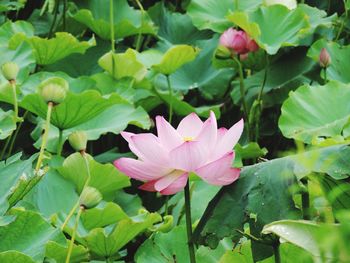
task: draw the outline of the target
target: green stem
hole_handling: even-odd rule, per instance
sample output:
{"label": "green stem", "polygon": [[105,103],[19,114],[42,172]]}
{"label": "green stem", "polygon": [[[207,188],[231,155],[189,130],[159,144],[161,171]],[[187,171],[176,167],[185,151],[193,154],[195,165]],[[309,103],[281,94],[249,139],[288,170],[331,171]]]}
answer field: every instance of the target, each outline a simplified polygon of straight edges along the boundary
{"label": "green stem", "polygon": [[281,259],[279,249],[279,243],[274,245],[273,244],[273,249],[274,253],[275,263],[281,263]]}
{"label": "green stem", "polygon": [[24,119],[25,119],[27,114],[28,114],[28,110],[27,112],[26,110],[22,118],[23,120],[23,121],[20,122],[16,130],[12,139],[8,153],[7,157],[11,156],[12,152],[16,139],[23,124]]}
{"label": "green stem", "polygon": [[[114,23],[114,13],[113,0],[110,0],[110,25],[111,37],[110,35],[111,39],[111,49],[113,52],[114,54],[115,50],[115,40]],[[111,71],[114,72],[114,71],[115,70]]]}
{"label": "green stem", "polygon": [[324,74],[324,84],[327,84],[328,80],[327,79],[327,67],[325,67],[323,68]]}
{"label": "green stem", "polygon": [[63,31],[66,31],[66,20],[67,4],[67,0],[63,0]]}
{"label": "green stem", "polygon": [[261,101],[262,99],[263,91],[265,87],[267,79],[267,75],[269,63],[268,56],[269,55],[265,54],[266,64],[265,68],[263,81],[258,95],[258,101]]}
{"label": "green stem", "polygon": [[42,7],[39,15],[42,16],[46,10],[49,2],[49,0],[45,0],[44,5]]}
{"label": "green stem", "polygon": [[48,102],[48,106],[46,120],[44,133],[42,139],[40,151],[35,170],[36,174],[38,172],[41,166],[44,156],[44,151],[46,147],[49,131],[50,126],[50,122],[52,110],[54,106],[53,102]]}
{"label": "green stem", "polygon": [[0,156],[0,160],[3,160],[4,155],[10,142],[12,137],[12,132],[11,134],[7,139],[3,148]]}
{"label": "green stem", "polygon": [[70,211],[68,215],[63,223],[61,227],[61,231],[63,231],[65,227],[68,223],[70,219],[73,215],[76,210],[79,206],[80,205],[80,201],[79,198],[77,202]]}
{"label": "green stem", "polygon": [[194,248],[194,246],[192,238],[192,230],[191,213],[190,194],[189,185],[189,181],[188,181],[184,189],[185,203],[186,224],[187,233],[188,247],[190,259],[190,263],[196,263],[195,253]]}
{"label": "green stem", "polygon": [[[239,72],[240,90],[242,103],[244,116],[245,120],[247,122],[248,130],[247,128],[249,134],[250,126],[249,121],[248,108],[247,103],[245,97],[245,93],[244,78],[242,65],[240,61],[235,57],[232,58],[237,62]],[[248,136],[249,138],[251,137],[249,136]]]}
{"label": "green stem", "polygon": [[168,75],[166,75],[167,82],[169,93],[170,98],[169,107],[169,120],[168,120],[171,125],[173,114],[173,91],[170,80],[170,76]]}
{"label": "green stem", "polygon": [[305,188],[301,195],[302,201],[302,209],[303,219],[306,220],[310,220],[310,199],[308,189],[308,179],[306,178],[304,178],[300,180],[303,184]]}
{"label": "green stem", "polygon": [[50,28],[48,35],[48,39],[49,38],[51,37],[54,30],[58,14],[59,2],[61,0],[57,0],[55,4],[54,13],[54,17],[51,25]]}
{"label": "green stem", "polygon": [[[140,51],[142,35],[142,26],[141,26],[139,31],[138,34],[136,44],[136,50],[139,51]],[[139,0],[135,0],[136,4],[137,4],[141,11],[141,25],[143,25],[143,21],[144,11],[145,11],[142,5]]]}
{"label": "green stem", "polygon": [[12,90],[13,98],[14,108],[16,123],[18,120],[18,106],[17,97],[16,86],[16,82],[15,80],[11,80],[10,83]]}
{"label": "green stem", "polygon": [[72,253],[74,242],[76,234],[79,221],[81,215],[84,210],[83,206],[82,208],[81,206],[76,217],[76,219],[72,234],[70,242],[68,249],[67,255],[65,263],[69,263],[70,262],[70,258]]}
{"label": "green stem", "polygon": [[328,0],[327,14],[331,13],[330,12],[331,6],[331,0]]}
{"label": "green stem", "polygon": [[63,141],[63,130],[59,129],[59,136],[57,148],[57,155],[60,156],[61,156],[64,142]]}

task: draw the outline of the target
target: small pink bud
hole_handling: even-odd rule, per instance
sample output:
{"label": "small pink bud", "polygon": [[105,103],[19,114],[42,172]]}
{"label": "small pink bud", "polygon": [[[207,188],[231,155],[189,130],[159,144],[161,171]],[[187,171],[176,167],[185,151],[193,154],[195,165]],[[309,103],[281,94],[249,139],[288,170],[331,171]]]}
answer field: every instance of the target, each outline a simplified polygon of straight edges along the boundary
{"label": "small pink bud", "polygon": [[319,63],[321,67],[326,68],[331,64],[331,59],[330,55],[327,50],[326,48],[322,48],[320,54],[319,59]]}

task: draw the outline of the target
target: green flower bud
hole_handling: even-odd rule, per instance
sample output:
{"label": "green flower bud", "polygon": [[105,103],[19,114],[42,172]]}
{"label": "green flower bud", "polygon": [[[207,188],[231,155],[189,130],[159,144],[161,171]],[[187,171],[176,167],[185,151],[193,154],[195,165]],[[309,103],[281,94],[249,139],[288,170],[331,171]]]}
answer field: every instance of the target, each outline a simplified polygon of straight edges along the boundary
{"label": "green flower bud", "polygon": [[223,45],[219,45],[216,50],[215,55],[216,58],[219,59],[226,59],[231,57],[231,55],[232,55],[230,50],[224,46]]}
{"label": "green flower bud", "polygon": [[73,149],[74,149],[78,152],[83,151],[85,151],[87,144],[87,136],[85,132],[83,131],[76,131],[72,133],[71,133],[68,138],[69,142]]}
{"label": "green flower bud", "polygon": [[65,98],[69,89],[69,87],[67,81],[62,78],[58,77],[51,77],[42,82],[38,87],[38,91],[39,93],[43,98],[46,103],[51,102],[55,103],[53,104],[58,104],[64,101]]}
{"label": "green flower bud", "polygon": [[7,62],[2,65],[1,70],[3,75],[8,81],[15,80],[17,77],[19,70],[19,68],[17,64],[13,62]]}
{"label": "green flower bud", "polygon": [[97,189],[93,187],[88,186],[84,188],[82,192],[79,200],[80,206],[82,206],[87,209],[93,208],[99,204],[102,199],[102,195]]}

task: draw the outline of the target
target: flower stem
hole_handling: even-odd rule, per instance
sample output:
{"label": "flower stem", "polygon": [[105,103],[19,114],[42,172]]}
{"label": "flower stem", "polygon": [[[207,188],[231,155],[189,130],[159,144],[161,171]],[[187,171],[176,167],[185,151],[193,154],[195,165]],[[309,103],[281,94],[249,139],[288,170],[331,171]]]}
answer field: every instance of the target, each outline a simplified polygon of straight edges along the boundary
{"label": "flower stem", "polygon": [[191,263],[196,263],[195,253],[194,248],[194,246],[192,238],[192,229],[191,214],[190,195],[189,185],[189,181],[188,181],[184,189],[185,203],[186,224],[187,233],[188,247],[189,252],[190,260]]}
{"label": "flower stem", "polygon": [[145,11],[142,5],[139,0],[135,0],[136,3],[140,9],[141,13],[141,25],[140,29],[138,33],[136,44],[136,50],[139,51],[140,51],[142,35],[142,31],[143,19],[144,13]]}
{"label": "flower stem", "polygon": [[323,68],[324,76],[324,84],[327,84],[328,80],[327,79],[327,67],[325,67]]}
{"label": "flower stem", "polygon": [[18,120],[18,104],[17,100],[16,85],[16,81],[14,80],[12,80],[8,83],[10,83],[12,90],[13,95],[14,109],[16,123]]}
{"label": "flower stem", "polygon": [[63,31],[67,30],[66,29],[66,21],[67,5],[67,0],[63,0]]}
{"label": "flower stem", "polygon": [[61,156],[62,152],[63,144],[64,143],[63,140],[63,130],[59,129],[59,136],[57,148],[57,155],[60,156]]}
{"label": "flower stem", "polygon": [[171,125],[173,114],[173,91],[170,80],[170,76],[168,75],[166,75],[167,82],[169,93],[170,98],[169,107],[169,120],[168,120]]}
{"label": "flower stem", "polygon": [[[242,65],[238,58],[234,57],[233,58],[236,62],[238,66],[239,75],[240,87],[241,98],[242,102],[244,117],[248,127],[247,132],[248,130],[248,135],[249,135],[250,126],[249,121],[248,108],[247,103],[245,97],[245,93],[244,78]],[[247,137],[251,138],[250,137],[250,136]]]}
{"label": "flower stem", "polygon": [[40,151],[35,170],[36,174],[38,172],[41,166],[44,156],[44,151],[46,147],[49,132],[51,116],[52,110],[54,106],[53,102],[48,102],[48,106],[46,120],[44,133],[42,139]]}
{"label": "flower stem", "polygon": [[28,110],[27,112],[26,110],[22,118],[23,120],[23,121],[20,122],[15,132],[11,141],[10,147],[8,152],[7,157],[11,156],[12,152],[16,139],[23,124],[24,119],[25,119],[27,114],[28,114]]}
{"label": "flower stem", "polygon": [[4,146],[3,147],[0,157],[0,160],[2,160],[4,156],[10,142],[12,137],[12,132],[9,137],[7,139]]}
{"label": "flower stem", "polygon": [[274,245],[273,244],[273,249],[274,253],[275,263],[281,263],[281,259],[279,249],[279,243],[278,243]]}
{"label": "flower stem", "polygon": [[308,179],[306,178],[304,178],[300,180],[303,184],[305,188],[301,195],[302,201],[302,209],[303,219],[306,220],[310,220],[310,199],[308,189]]}
{"label": "flower stem", "polygon": [[49,39],[52,36],[55,26],[58,15],[59,4],[60,0],[56,0],[56,1],[54,9],[54,15],[52,23],[49,30],[48,37]]}
{"label": "flower stem", "polygon": [[[111,49],[113,52],[114,54],[115,50],[115,40],[114,23],[114,12],[113,1],[115,0],[110,0],[110,29],[111,33],[110,31],[111,36],[110,34],[111,40]],[[115,70],[111,71],[114,72],[114,71]]]}
{"label": "flower stem", "polygon": [[81,206],[76,217],[76,219],[72,234],[70,242],[68,249],[67,255],[65,263],[69,263],[70,262],[70,258],[72,253],[74,242],[76,234],[79,221],[81,214],[84,211],[84,207]]}

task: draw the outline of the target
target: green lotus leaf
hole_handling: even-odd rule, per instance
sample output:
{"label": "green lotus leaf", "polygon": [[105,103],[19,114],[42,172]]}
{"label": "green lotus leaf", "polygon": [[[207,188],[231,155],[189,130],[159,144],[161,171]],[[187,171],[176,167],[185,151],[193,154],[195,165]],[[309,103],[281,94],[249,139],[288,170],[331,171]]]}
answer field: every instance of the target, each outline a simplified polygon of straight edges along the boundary
{"label": "green lotus leaf", "polygon": [[[243,225],[250,219],[246,216],[255,213],[254,226],[258,231],[262,230],[263,226],[276,220],[289,219],[297,219],[301,217],[296,209],[292,197],[292,193],[287,191],[296,182],[296,177],[300,179],[313,172],[319,173],[330,174],[336,179],[347,177],[350,171],[350,167],[344,160],[350,159],[350,148],[346,145],[339,145],[335,146],[327,147],[307,151],[302,153],[284,157],[242,168],[241,175],[237,182],[220,190],[217,195],[209,204],[194,233],[195,239],[201,237],[202,242],[206,244],[214,234],[219,240],[225,237],[232,237],[236,241],[241,237],[235,229],[243,229]],[[276,200],[280,204],[276,207]],[[225,220],[221,215],[225,214]],[[339,171],[341,174],[334,173]]]}
{"label": "green lotus leaf", "polygon": [[[68,92],[67,96],[63,102],[53,108],[51,119],[51,123],[55,126],[63,130],[77,126],[85,122],[90,120],[98,115],[108,108],[116,103],[114,98],[104,99],[97,91],[89,90],[79,94]],[[31,94],[26,96],[20,103],[20,106],[44,119],[46,119],[47,105],[41,97],[37,94]]]}
{"label": "green lotus leaf", "polygon": [[227,16],[229,20],[247,32],[258,44],[262,48],[266,50],[268,54],[276,54],[281,47],[286,46],[297,46],[302,38],[304,38],[310,30],[311,27],[306,14],[301,8],[290,10],[286,7],[281,5],[273,5],[267,7],[263,6],[251,13],[235,12]]}
{"label": "green lotus leaf", "polygon": [[195,45],[198,40],[206,39],[211,38],[212,32],[208,30],[201,31],[196,28],[192,23],[192,21],[188,14],[183,14],[171,12],[165,7],[163,3],[157,3],[149,9],[147,11],[150,16],[157,26],[159,27],[157,36],[169,44],[175,45],[178,44],[184,44]]}
{"label": "green lotus leaf", "polygon": [[105,70],[115,78],[118,79],[129,77],[134,78],[138,82],[142,80],[145,76],[147,74],[147,70],[145,66],[137,60],[136,53],[133,49],[129,49],[124,53],[120,53],[114,54],[110,51],[99,59],[98,64]]}
{"label": "green lotus leaf", "polygon": [[114,255],[125,245],[148,228],[152,227],[154,223],[161,221],[161,216],[156,213],[152,213],[144,212],[136,216],[125,219],[120,220],[112,230],[101,228],[96,228],[89,232],[85,239],[87,243],[88,248],[94,253],[100,256],[109,257]]}
{"label": "green lotus leaf", "polygon": [[306,143],[310,143],[319,137],[329,137],[341,135],[345,125],[348,123],[350,116],[350,109],[347,102],[350,98],[350,86],[334,81],[332,81],[323,86],[310,86],[306,85],[299,88],[294,92],[291,92],[288,99],[283,104],[281,109],[282,113],[279,122],[279,126],[284,136],[288,138],[291,138],[302,141]]}
{"label": "green lotus leaf", "polygon": [[188,45],[176,45],[167,50],[159,64],[153,65],[152,68],[156,71],[165,75],[169,75],[173,73],[185,64],[190,62],[194,60],[200,51],[198,49]]}
{"label": "green lotus leaf", "polygon": [[[109,132],[116,134],[118,134],[122,131],[129,125],[133,125],[145,129],[149,129],[151,125],[151,121],[146,111],[141,107],[134,108],[136,107],[126,103],[122,103],[118,104],[115,104],[93,118],[81,124],[64,130],[62,136],[62,140],[66,141],[71,132],[84,130],[87,135],[89,140],[97,140],[103,135]],[[56,152],[59,136],[59,129],[53,126],[50,127],[49,136],[47,149],[51,152]],[[42,122],[39,122],[36,129],[32,133],[32,137],[38,141],[33,145],[40,149],[41,141]]]}
{"label": "green lotus leaf", "polygon": [[32,163],[35,156],[32,157],[26,160],[20,160],[21,152],[11,157],[5,161],[0,162],[0,179],[2,183],[0,185],[0,216],[9,208],[8,198],[12,196],[16,193],[20,185],[28,182],[32,176]]}
{"label": "green lotus leaf", "polygon": [[[129,6],[127,0],[114,0],[114,29],[116,38],[126,38],[124,37],[140,34],[156,34],[156,29],[146,12],[142,12]],[[103,39],[111,39],[110,20],[109,0],[89,0],[87,1],[81,1],[80,4],[81,9],[73,16],[74,19],[90,28],[96,34]]]}
{"label": "green lotus leaf", "polygon": [[4,112],[0,107],[0,140],[2,140],[6,138],[11,135],[14,130],[16,129],[16,120],[15,122],[14,114],[12,110]]}
{"label": "green lotus leaf", "polygon": [[68,180],[64,178],[54,169],[50,169],[35,187],[25,197],[25,201],[31,204],[38,211],[46,217],[48,218],[55,214],[59,212],[63,213],[68,214],[71,209],[78,200],[78,196],[75,190],[74,184]]}
{"label": "green lotus leaf", "polygon": [[[313,59],[314,61],[318,62],[320,54],[322,48],[326,48],[331,58],[331,62],[330,66],[326,69],[327,73],[327,78],[340,81],[346,83],[350,83],[350,77],[348,73],[350,69],[346,59],[343,58],[350,56],[350,45],[342,46],[335,42],[329,42],[324,39],[320,39],[313,44],[310,48],[307,55]],[[320,75],[324,78],[323,74]]]}
{"label": "green lotus leaf", "polygon": [[[65,263],[66,261],[67,254],[68,250],[68,240],[66,245],[65,246],[56,242],[52,241],[49,241],[46,246],[46,250],[45,257],[55,260],[55,262],[60,263]],[[72,253],[70,259],[70,263],[75,263],[88,262],[89,254],[88,255],[88,250],[83,246],[74,244],[73,246]]]}
{"label": "green lotus leaf", "polygon": [[[99,190],[103,196],[104,200],[111,200],[114,196],[115,191],[121,189],[130,185],[130,179],[120,172],[111,164],[101,164],[97,162],[90,156],[88,156],[89,162],[88,160],[91,177],[89,185]],[[80,153],[74,153],[65,159],[63,163],[62,167],[58,168],[59,173],[65,178],[72,182],[75,186],[79,194],[82,191],[88,176],[85,160]]]}
{"label": "green lotus leaf", "polygon": [[30,37],[34,36],[34,30],[33,26],[29,23],[25,21],[19,21],[13,22],[9,21],[5,23],[0,27],[0,45],[8,45],[8,41],[16,34],[18,33],[22,33],[27,36]]}
{"label": "green lotus leaf", "polygon": [[309,221],[285,220],[274,222],[265,226],[262,233],[267,234],[272,233],[282,238],[287,242],[291,243],[295,245],[304,249],[309,252],[314,256],[318,258],[325,256],[330,260],[341,261],[341,257],[337,252],[336,254],[332,253],[332,246],[326,246],[321,244],[327,244],[326,239],[333,237],[333,239],[341,228],[337,225],[319,225],[314,222]]}
{"label": "green lotus leaf", "polygon": [[72,35],[66,32],[57,32],[54,38],[49,39],[37,37],[38,36],[28,37],[23,34],[24,33],[19,33],[13,36],[11,40],[11,47],[14,48],[18,46],[21,42],[26,41],[32,47],[35,58],[37,64],[42,65],[47,65],[52,64],[72,54],[77,53],[83,54],[89,48],[96,45],[95,39],[93,37],[88,41],[84,41],[80,42]]}
{"label": "green lotus leaf", "polygon": [[201,29],[210,29],[216,32],[222,33],[225,30],[232,25],[230,22],[225,19],[230,11],[249,11],[253,10],[263,2],[262,0],[223,0],[219,1],[215,0],[193,0],[190,4],[187,9],[188,14],[192,19],[193,23],[197,28]]}
{"label": "green lotus leaf", "polygon": [[41,217],[38,213],[31,211],[24,211],[20,209],[12,209],[9,214],[16,216],[16,220],[4,227],[0,227],[0,237],[5,238],[6,236],[6,242],[0,242],[0,252],[11,250],[17,251],[31,257],[34,261],[41,262],[43,261],[45,253],[45,246],[47,242],[51,240],[63,244],[65,243],[64,235],[57,229],[52,226]]}
{"label": "green lotus leaf", "polygon": [[0,255],[0,261],[4,263],[35,263],[35,261],[30,257],[20,252],[11,250],[9,251],[1,252]]}
{"label": "green lotus leaf", "polygon": [[[5,63],[9,61],[15,62],[18,66],[19,64],[20,69],[19,73],[16,79],[17,83],[22,83],[28,76],[31,71],[34,67],[35,63],[35,59],[33,54],[33,50],[31,48],[29,44],[24,42],[19,44],[16,48],[10,48],[5,45],[0,45],[0,51],[1,61]],[[1,73],[0,76],[0,91],[4,86],[8,85],[8,81],[4,79]],[[0,97],[2,97],[2,94],[0,94]]]}
{"label": "green lotus leaf", "polygon": [[[222,69],[215,69],[212,64],[212,58],[219,41],[215,36],[213,39],[204,41],[197,41],[197,44],[201,50],[194,60],[186,64],[174,72],[170,77],[172,88],[175,90],[180,90],[185,91],[193,89],[198,89],[206,95],[210,97],[221,97],[226,91],[233,73],[231,69],[226,68]],[[155,78],[155,82],[159,88],[168,89],[166,77],[160,74]]]}
{"label": "green lotus leaf", "polygon": [[91,230],[95,228],[98,228],[107,226],[116,223],[121,220],[124,219],[128,218],[127,214],[122,210],[120,206],[112,202],[107,202],[109,203],[105,203],[103,207],[100,206],[90,209],[87,210],[82,214],[81,219],[84,226],[87,230]]}

